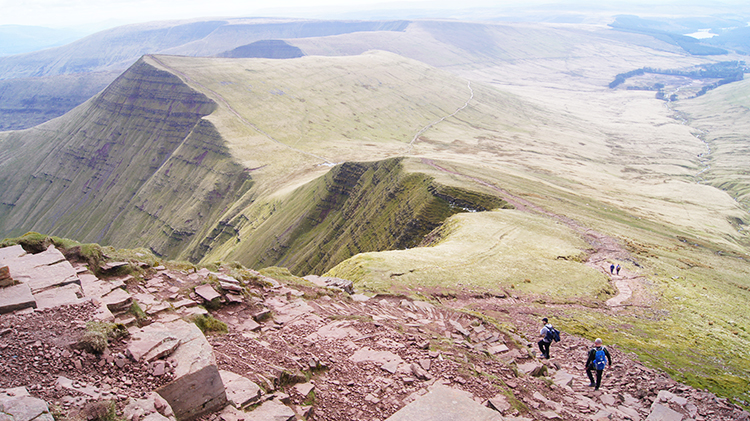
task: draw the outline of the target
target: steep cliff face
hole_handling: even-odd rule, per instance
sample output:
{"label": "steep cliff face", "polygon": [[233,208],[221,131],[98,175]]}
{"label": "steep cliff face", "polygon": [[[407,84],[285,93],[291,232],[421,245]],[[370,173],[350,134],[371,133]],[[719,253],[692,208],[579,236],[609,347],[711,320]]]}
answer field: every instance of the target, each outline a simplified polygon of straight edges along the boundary
{"label": "steep cliff face", "polygon": [[103,92],[64,117],[26,131],[5,134],[0,140],[0,231],[14,236],[31,230],[88,241],[93,241],[125,247],[147,245],[160,255],[178,257],[191,241],[239,192],[249,187],[249,178],[232,159],[213,125],[201,118],[214,111],[216,105],[204,95],[193,90],[173,74],[157,69],[146,56],[134,65]]}
{"label": "steep cliff face", "polygon": [[[231,253],[229,259],[260,267],[277,265],[286,267],[298,274],[316,273],[320,274],[357,253],[408,248],[418,245],[426,235],[454,213],[465,211],[480,211],[511,206],[498,197],[439,184],[426,174],[405,172],[400,158],[366,163],[345,163],[334,168],[323,177],[298,189],[286,200],[267,209],[264,217],[235,218],[232,228],[237,233],[245,232],[241,239],[242,243]],[[262,219],[262,224],[247,230],[243,229]],[[226,229],[215,234],[226,234]]]}

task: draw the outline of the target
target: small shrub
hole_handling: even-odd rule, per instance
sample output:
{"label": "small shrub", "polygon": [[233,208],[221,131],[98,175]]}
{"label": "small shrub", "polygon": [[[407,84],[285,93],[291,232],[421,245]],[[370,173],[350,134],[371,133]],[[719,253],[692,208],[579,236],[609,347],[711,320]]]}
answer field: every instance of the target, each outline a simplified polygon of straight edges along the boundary
{"label": "small shrub", "polygon": [[197,271],[197,267],[193,264],[189,262],[183,261],[169,261],[171,262],[166,262],[166,266],[170,269],[180,271],[184,271],[188,273]]}
{"label": "small shrub", "polygon": [[111,323],[91,321],[87,323],[86,330],[76,344],[77,348],[82,349],[90,353],[102,353],[107,348],[109,339],[114,339],[128,335],[127,329],[124,325]]}
{"label": "small shrub", "polygon": [[86,403],[75,419],[83,421],[118,421],[119,419],[116,412],[116,406],[114,401],[108,401],[95,401]]}
{"label": "small shrub", "polygon": [[138,324],[141,325],[142,322],[148,319],[148,315],[144,312],[140,306],[137,301],[133,300],[133,301],[130,308],[128,312],[136,318]]}
{"label": "small shrub", "polygon": [[101,333],[103,332],[87,330],[83,335],[78,341],[76,345],[79,349],[82,349],[90,353],[101,354],[107,348],[108,342],[105,334]]}
{"label": "small shrub", "polygon": [[309,378],[303,373],[299,372],[292,372],[287,370],[283,370],[279,376],[278,380],[280,388],[287,385],[291,385],[308,382]]}
{"label": "small shrub", "polygon": [[198,315],[194,317],[193,321],[199,328],[204,334],[212,332],[227,333],[228,329],[227,324],[215,318],[209,314],[210,315]]}
{"label": "small shrub", "polygon": [[302,403],[303,406],[310,406],[314,405],[316,397],[316,394],[314,390],[311,390],[309,394],[307,395]]}

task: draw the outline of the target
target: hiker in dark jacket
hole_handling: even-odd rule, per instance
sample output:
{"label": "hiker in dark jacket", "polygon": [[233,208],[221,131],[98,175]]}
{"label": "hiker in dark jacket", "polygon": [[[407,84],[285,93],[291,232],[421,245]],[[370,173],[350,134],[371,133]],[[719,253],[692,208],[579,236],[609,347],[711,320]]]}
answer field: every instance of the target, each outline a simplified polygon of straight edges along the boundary
{"label": "hiker in dark jacket", "polygon": [[548,321],[546,317],[542,319],[544,326],[540,331],[540,335],[541,339],[538,343],[539,348],[543,358],[550,359],[550,347],[552,340],[549,330],[552,326]]}
{"label": "hiker in dark jacket", "polygon": [[[595,390],[599,390],[603,371],[608,364],[611,368],[611,358],[607,348],[602,345],[602,339],[596,338],[594,343],[594,347],[588,352],[588,356],[585,367],[587,375],[590,381],[589,387],[595,387]],[[594,379],[592,371],[596,371],[596,379]]]}

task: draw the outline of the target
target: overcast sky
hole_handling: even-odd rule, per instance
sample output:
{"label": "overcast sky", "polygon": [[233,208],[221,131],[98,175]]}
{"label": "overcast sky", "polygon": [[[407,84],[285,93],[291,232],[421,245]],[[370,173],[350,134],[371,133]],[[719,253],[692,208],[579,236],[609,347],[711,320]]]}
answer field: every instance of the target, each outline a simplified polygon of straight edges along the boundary
{"label": "overcast sky", "polygon": [[376,0],[196,0],[0,0],[0,25],[29,25],[62,28],[91,24],[98,24],[110,22],[107,26],[114,26],[126,23],[219,16],[234,17],[269,16],[293,15],[301,10],[309,14],[328,14],[345,9],[349,10],[361,7],[370,9],[391,8],[451,8],[471,6],[482,6],[521,3],[517,0],[463,0],[459,2],[437,0],[412,0],[408,2],[394,2],[386,3]]}
{"label": "overcast sky", "polygon": [[[213,17],[284,17],[338,19],[354,16],[365,19],[371,17],[366,15],[348,15],[344,13],[359,10],[369,11],[390,9],[411,10],[446,10],[450,12],[423,16],[416,12],[411,16],[405,12],[398,16],[408,19],[422,17],[461,17],[461,15],[451,16],[452,11],[477,7],[491,7],[517,11],[531,9],[540,6],[544,8],[595,8],[612,12],[641,12],[662,9],[667,14],[676,7],[683,8],[689,3],[700,5],[697,10],[709,14],[718,3],[743,5],[738,9],[748,9],[746,0],[532,0],[413,0],[403,1],[381,0],[0,0],[0,25],[27,25],[57,28],[73,28],[94,31],[125,24],[153,21]],[[383,18],[375,13],[373,18]]]}

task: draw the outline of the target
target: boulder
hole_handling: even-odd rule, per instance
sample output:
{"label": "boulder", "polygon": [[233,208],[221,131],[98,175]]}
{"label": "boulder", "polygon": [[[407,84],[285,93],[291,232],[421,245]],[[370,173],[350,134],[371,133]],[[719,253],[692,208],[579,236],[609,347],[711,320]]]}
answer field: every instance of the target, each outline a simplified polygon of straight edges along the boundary
{"label": "boulder", "polygon": [[526,363],[517,365],[519,371],[523,372],[525,374],[531,374],[540,370],[543,365],[536,361],[531,361]]}
{"label": "boulder", "polygon": [[293,409],[275,399],[272,399],[264,403],[248,414],[249,415],[246,419],[254,421],[286,421],[293,420],[296,415]]}
{"label": "boulder", "polygon": [[147,361],[152,361],[158,358],[169,356],[175,351],[180,344],[180,339],[166,328],[166,325],[161,323],[155,323],[138,329],[132,329],[130,333],[131,337],[131,341],[128,345],[127,352],[130,357],[137,362],[143,359]]}
{"label": "boulder", "polygon": [[509,402],[507,396],[499,394],[494,397],[489,399],[487,403],[489,407],[494,409],[502,413],[509,411],[512,407]]}
{"label": "boulder", "polygon": [[107,294],[101,297],[101,301],[106,305],[109,310],[114,312],[125,311],[131,306],[132,302],[132,297],[128,292],[121,288],[116,288]]}
{"label": "boulder", "polygon": [[115,270],[128,265],[130,263],[126,261],[116,261],[114,262],[108,262],[100,266],[101,270],[106,272]]}
{"label": "boulder", "polygon": [[98,299],[109,293],[116,288],[124,288],[125,286],[121,280],[109,281],[99,280],[95,275],[88,273],[82,273],[78,275],[83,291],[86,297],[94,298]]}
{"label": "boulder", "polygon": [[492,347],[487,350],[488,353],[492,355],[496,355],[496,354],[505,352],[509,351],[509,349],[505,344],[501,344]]}
{"label": "boulder", "polygon": [[238,409],[231,405],[227,405],[218,415],[218,420],[223,421],[250,421],[251,419],[250,414]]}
{"label": "boulder", "polygon": [[237,408],[256,403],[260,398],[262,394],[260,387],[250,380],[242,376],[226,370],[220,370],[220,375],[226,389],[227,401]]}
{"label": "boulder", "polygon": [[6,261],[11,260],[15,260],[27,254],[21,245],[14,245],[12,246],[0,248],[0,264],[6,265]]}
{"label": "boulder", "polygon": [[415,363],[411,363],[411,371],[413,375],[417,378],[421,380],[429,380],[432,378],[430,374],[424,369],[419,365]]}
{"label": "boulder", "polygon": [[182,320],[176,320],[163,325],[167,332],[179,339],[180,344],[170,357],[176,361],[173,381],[157,389],[157,393],[165,399],[171,406],[177,419],[181,421],[190,421],[208,413],[220,410],[228,403],[224,385],[218,370],[212,348],[198,327]]}
{"label": "boulder", "polygon": [[50,412],[48,406],[44,400],[33,397],[29,395],[25,388],[22,387],[0,392],[0,420],[7,421],[54,421],[54,418]]}
{"label": "boulder", "polygon": [[25,266],[25,263],[19,263],[15,268],[10,265],[12,275],[15,280],[29,285],[33,293],[41,292],[52,288],[74,283],[81,284],[76,272],[72,265],[66,260],[49,265],[35,266]]}
{"label": "boulder", "polygon": [[473,400],[472,396],[466,392],[454,389],[441,384],[436,384],[430,388],[428,393],[418,398],[389,417],[385,421],[418,421],[422,420],[441,421],[463,420],[484,421],[502,421],[503,417],[496,411],[486,407]]}
{"label": "boulder", "polygon": [[308,382],[304,383],[298,384],[294,386],[294,390],[304,398],[306,398],[315,388],[315,387],[312,383]]}
{"label": "boulder", "polygon": [[646,419],[646,421],[682,421],[684,416],[668,407],[657,402],[653,402],[652,409],[649,415]]}
{"label": "boulder", "polygon": [[35,300],[39,309],[52,308],[70,304],[76,304],[80,302],[83,295],[83,292],[78,284],[69,284],[67,285],[46,290],[42,292],[34,294]]}
{"label": "boulder", "polygon": [[11,277],[10,272],[8,266],[2,266],[4,267],[0,267],[0,287],[4,287],[9,286],[15,284],[15,280]]}
{"label": "boulder", "polygon": [[208,284],[204,284],[195,287],[195,293],[202,298],[208,302],[220,297],[220,294],[216,292],[212,286]]}
{"label": "boulder", "polygon": [[36,308],[36,301],[31,292],[30,287],[26,284],[20,284],[16,285],[0,288],[0,314],[11,312],[31,307]]}
{"label": "boulder", "polygon": [[553,382],[559,386],[571,386],[573,381],[574,377],[573,375],[563,370],[560,370],[555,373],[553,377]]}
{"label": "boulder", "polygon": [[60,251],[56,249],[54,245],[49,245],[45,251],[33,254],[24,254],[19,256],[15,259],[21,266],[30,267],[37,267],[53,265],[66,260],[64,256]]}
{"label": "boulder", "polygon": [[325,277],[314,275],[308,275],[303,278],[318,286],[329,288],[333,288],[342,290],[350,294],[354,294],[353,286],[353,282],[348,280],[343,279],[334,277]]}
{"label": "boulder", "polygon": [[454,320],[449,320],[449,322],[454,329],[459,333],[465,337],[469,337],[470,336],[470,332],[466,329],[458,322]]}
{"label": "boulder", "polygon": [[231,276],[224,274],[219,274],[215,276],[217,277],[217,279],[222,282],[229,283],[237,285],[240,285],[240,281],[235,278]]}
{"label": "boulder", "polygon": [[238,292],[242,292],[242,287],[238,284],[240,283],[233,283],[221,281],[219,283],[221,288],[225,291]]}
{"label": "boulder", "polygon": [[123,415],[126,420],[131,421],[175,421],[175,416],[168,402],[156,393],[152,392],[144,399],[131,399],[128,404],[123,410]]}
{"label": "boulder", "polygon": [[375,350],[368,347],[364,347],[357,350],[350,358],[351,361],[356,362],[370,362],[378,365],[382,365],[390,363],[396,363],[397,365],[403,363],[403,359],[399,356],[389,351],[385,351]]}

